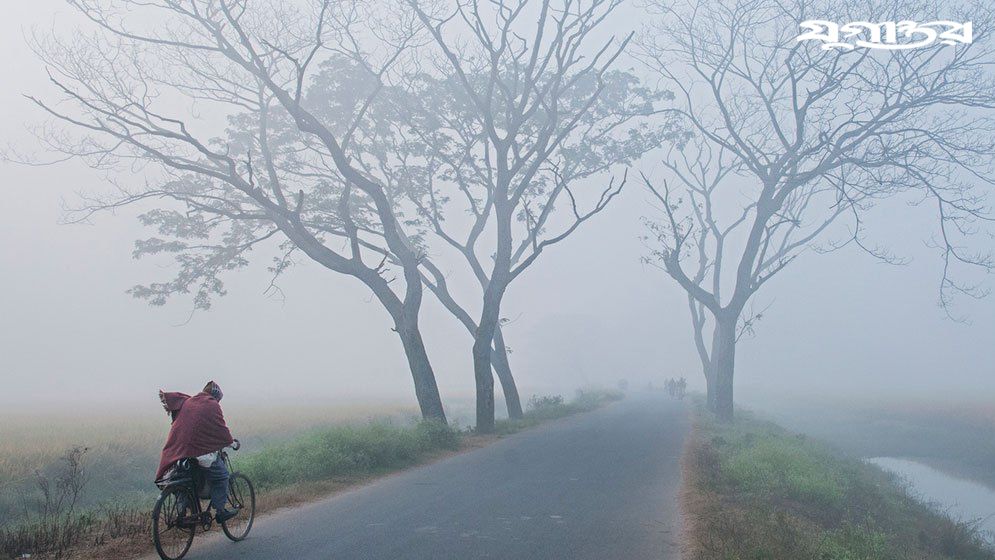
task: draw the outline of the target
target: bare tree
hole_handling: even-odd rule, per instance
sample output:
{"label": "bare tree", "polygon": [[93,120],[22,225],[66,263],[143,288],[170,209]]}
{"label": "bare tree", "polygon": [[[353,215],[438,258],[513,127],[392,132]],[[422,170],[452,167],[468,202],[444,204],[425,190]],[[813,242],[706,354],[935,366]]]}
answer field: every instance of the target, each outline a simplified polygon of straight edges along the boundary
{"label": "bare tree", "polygon": [[[991,255],[967,249],[965,239],[991,219],[982,189],[991,185],[995,144],[991,109],[995,107],[995,84],[988,69],[993,57],[988,34],[992,21],[988,9],[947,6],[943,15],[916,2],[886,2],[741,0],[734,2],[690,0],[676,5],[651,3],[660,18],[642,39],[638,55],[678,90],[679,114],[695,135],[683,150],[672,149],[664,162],[670,176],[664,181],[643,180],[661,206],[662,219],[650,222],[652,250],[648,261],[659,265],[688,295],[695,340],[708,386],[709,404],[723,420],[733,417],[733,383],[736,342],[752,330],[762,313],[749,311],[753,295],[807,249],[833,250],[852,245],[888,263],[902,260],[867,241],[863,224],[868,209],[879,199],[896,196],[935,208],[938,232],[932,241],[944,262],[939,301],[948,310],[953,295],[984,296],[980,287],[956,281],[953,273],[956,266],[992,271]],[[799,21],[829,15],[842,18],[861,13],[860,19],[932,21],[939,20],[973,21],[980,35],[969,45],[901,50],[835,49],[796,40]],[[713,329],[709,341],[703,334],[707,324]]]}
{"label": "bare tree", "polygon": [[[425,83],[425,77],[415,68],[411,75],[402,72],[388,81],[369,67],[358,64],[352,58],[334,57],[324,63],[314,78],[307,100],[314,108],[315,114],[327,122],[350,122],[355,103],[342,103],[343,92],[363,92],[365,103],[363,119],[357,122],[351,140],[353,152],[360,155],[353,162],[369,173],[378,175],[399,216],[406,207],[411,207],[411,216],[406,216],[410,245],[419,247],[422,257],[423,279],[447,310],[468,329],[471,336],[477,327],[468,312],[453,299],[443,274],[432,261],[423,240],[427,227],[417,206],[412,207],[411,200],[419,201],[433,180],[431,158],[425,157],[426,151],[422,138],[435,132],[416,128],[425,124],[412,117],[411,105],[420,103],[421,96],[441,94],[424,88],[412,88],[411,83]],[[509,418],[521,418],[523,413],[517,388],[508,363],[505,351],[501,345],[504,360],[494,359],[494,368],[504,389]],[[385,263],[401,265],[386,245],[366,244],[365,249],[383,256]]]}
{"label": "bare tree", "polygon": [[[376,134],[364,124],[368,107],[380,90],[380,80],[400,64],[409,47],[418,41],[419,22],[402,11],[385,18],[389,3],[374,7],[358,1],[310,3],[306,8],[287,2],[253,3],[243,0],[72,0],[68,2],[97,26],[94,34],[77,33],[71,40],[40,39],[37,48],[61,97],[57,103],[31,98],[59,122],[82,134],[70,137],[60,128],[45,129],[42,136],[53,148],[107,170],[150,169],[143,186],[129,173],[112,196],[89,197],[77,218],[134,203],[155,204],[142,218],[162,235],[136,243],[136,254],[175,253],[181,269],[172,281],[134,288],[133,294],[159,305],[172,295],[193,292],[196,307],[208,308],[211,297],[225,294],[221,274],[247,265],[249,250],[277,238],[284,253],[271,267],[276,276],[288,269],[298,252],[332,271],[354,277],[368,287],[390,316],[404,348],[423,417],[445,421],[444,411],[418,325],[423,292],[420,267],[424,254],[405,229],[404,217],[363,151],[362,134]],[[362,82],[342,84],[334,99],[310,91],[313,75],[343,59],[365,70]],[[340,104],[337,121],[325,121],[319,111],[333,101]],[[131,24],[133,13],[145,14],[154,25]],[[228,128],[220,135],[210,121],[227,117]],[[187,118],[186,105],[193,105],[204,118]],[[387,255],[401,268],[397,277],[391,270]]]}
{"label": "bare tree", "polygon": [[[439,79],[424,78],[412,86],[418,101],[411,119],[423,125],[413,128],[426,148],[432,188],[418,191],[411,197],[434,234],[462,255],[482,291],[477,321],[448,292],[444,277],[429,267],[425,282],[474,334],[473,356],[477,395],[477,428],[489,432],[494,425],[493,365],[510,376],[501,329],[501,305],[508,286],[549,247],[566,239],[582,224],[605,209],[625,185],[625,178],[611,175],[613,167],[625,165],[656,144],[661,132],[637,126],[634,119],[655,113],[654,103],[665,95],[644,87],[630,74],[612,69],[631,37],[597,39],[597,33],[619,4],[619,0],[468,1],[451,6],[408,1],[434,41],[438,57],[432,62]],[[582,184],[604,181],[587,203],[579,192]],[[461,228],[445,218],[468,213],[469,225]],[[463,212],[446,211],[461,204]]]}

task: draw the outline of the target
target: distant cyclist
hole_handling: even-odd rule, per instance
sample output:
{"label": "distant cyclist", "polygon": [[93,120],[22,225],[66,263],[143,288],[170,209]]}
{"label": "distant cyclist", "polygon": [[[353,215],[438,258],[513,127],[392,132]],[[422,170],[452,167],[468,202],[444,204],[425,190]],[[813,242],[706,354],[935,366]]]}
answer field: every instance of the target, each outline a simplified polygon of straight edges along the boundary
{"label": "distant cyclist", "polygon": [[227,426],[219,403],[223,394],[217,383],[209,381],[201,392],[193,396],[177,392],[159,392],[160,401],[173,422],[162,452],[156,476],[157,481],[162,479],[173,465],[182,459],[195,458],[211,487],[211,505],[214,509],[216,520],[221,523],[234,517],[237,512],[226,509],[228,493],[229,472],[219,453],[223,448],[236,442]]}

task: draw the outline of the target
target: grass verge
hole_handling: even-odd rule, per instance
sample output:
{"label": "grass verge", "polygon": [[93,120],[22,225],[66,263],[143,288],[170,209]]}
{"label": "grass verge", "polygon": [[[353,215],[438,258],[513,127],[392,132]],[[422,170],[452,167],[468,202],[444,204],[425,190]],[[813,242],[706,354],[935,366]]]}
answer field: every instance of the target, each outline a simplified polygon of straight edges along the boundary
{"label": "grass verge", "polygon": [[695,560],[995,560],[995,552],[971,524],[958,522],[917,501],[893,475],[812,439],[795,434],[743,412],[734,424],[718,424],[700,405],[696,407],[694,428],[683,457],[685,484],[682,505],[686,521],[685,558]]}
{"label": "grass verge", "polygon": [[[255,452],[233,455],[234,467],[252,480],[257,490],[257,512],[262,513],[283,507],[297,505],[410,467],[483,446],[502,436],[533,427],[546,421],[592,410],[623,397],[619,392],[582,391],[569,403],[558,396],[533,397],[523,420],[499,422],[495,435],[481,435],[433,422],[423,421],[413,425],[398,425],[389,421],[375,421],[359,426],[338,426],[309,430],[290,440],[269,445]],[[21,558],[28,554],[33,558],[122,559],[151,552],[150,503],[112,503],[85,510],[47,508],[44,515],[32,515],[28,521],[0,529],[0,558]],[[60,502],[60,490],[85,481],[65,478],[55,475],[51,490],[56,494],[51,503]]]}

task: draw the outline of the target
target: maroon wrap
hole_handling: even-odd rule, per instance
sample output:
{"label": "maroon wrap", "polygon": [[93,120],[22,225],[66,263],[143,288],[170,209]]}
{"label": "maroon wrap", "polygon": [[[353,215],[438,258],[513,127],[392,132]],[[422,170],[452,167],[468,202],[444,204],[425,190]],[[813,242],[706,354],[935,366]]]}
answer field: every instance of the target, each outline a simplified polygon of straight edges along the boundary
{"label": "maroon wrap", "polygon": [[195,457],[220,450],[226,446],[231,445],[234,441],[225,421],[219,402],[212,396],[204,391],[193,396],[175,392],[162,393],[162,401],[167,411],[171,414],[173,421],[168,437],[162,452],[159,466],[156,475],[156,480],[160,480],[172,465],[181,459]]}

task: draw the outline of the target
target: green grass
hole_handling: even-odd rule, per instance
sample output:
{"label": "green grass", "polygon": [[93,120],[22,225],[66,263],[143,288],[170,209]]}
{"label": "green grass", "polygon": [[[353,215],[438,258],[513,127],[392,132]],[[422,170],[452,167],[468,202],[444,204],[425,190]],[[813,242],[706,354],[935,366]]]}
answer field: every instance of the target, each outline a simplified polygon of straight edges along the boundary
{"label": "green grass", "polygon": [[696,413],[696,428],[685,457],[685,471],[690,491],[684,503],[691,524],[692,560],[994,560],[995,553],[971,525],[957,522],[915,500],[893,475],[811,438],[795,434],[743,412],[734,424],[719,423],[699,407]]}
{"label": "green grass", "polygon": [[728,480],[745,491],[761,496],[778,496],[786,499],[815,502],[834,510],[840,510],[846,498],[849,473],[835,468],[839,466],[826,460],[825,454],[790,439],[769,437],[750,445],[743,446],[722,459],[722,470]]}
{"label": "green grass", "polygon": [[425,420],[412,427],[401,427],[385,421],[377,421],[364,426],[344,426],[312,431],[285,443],[272,446],[238,460],[237,467],[251,478],[259,488],[263,489],[303,482],[329,479],[346,475],[373,475],[414,465],[433,453],[459,449],[461,433],[443,424]]}

